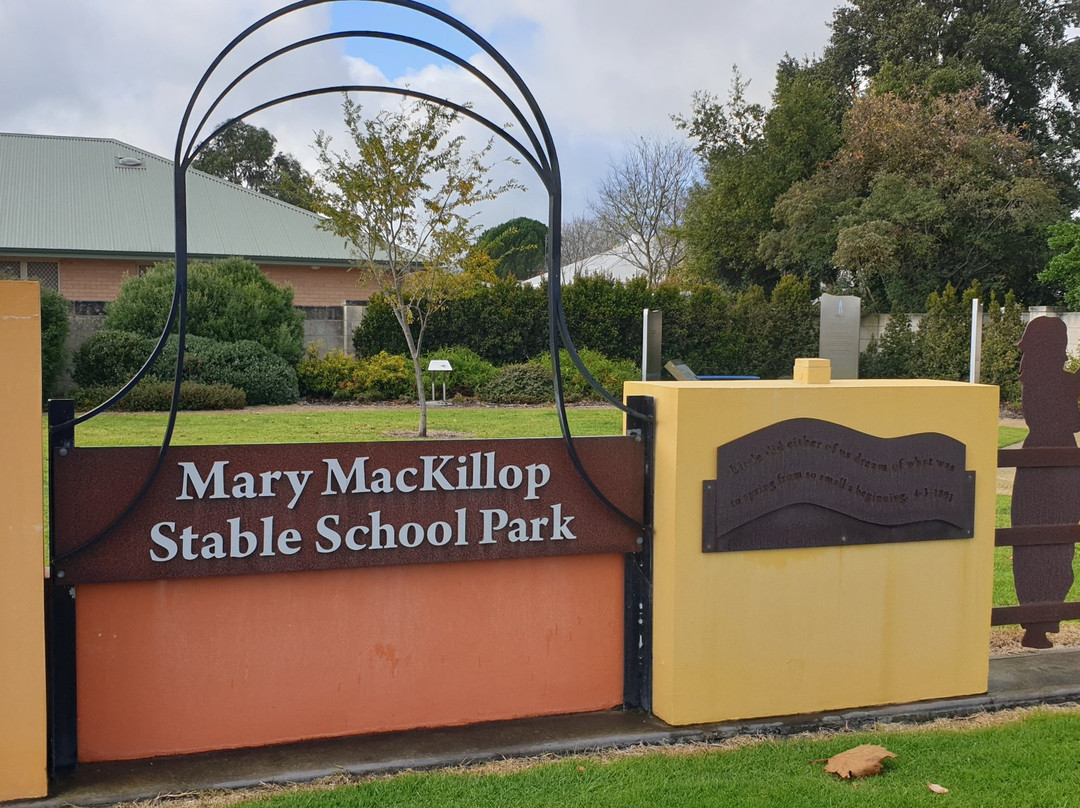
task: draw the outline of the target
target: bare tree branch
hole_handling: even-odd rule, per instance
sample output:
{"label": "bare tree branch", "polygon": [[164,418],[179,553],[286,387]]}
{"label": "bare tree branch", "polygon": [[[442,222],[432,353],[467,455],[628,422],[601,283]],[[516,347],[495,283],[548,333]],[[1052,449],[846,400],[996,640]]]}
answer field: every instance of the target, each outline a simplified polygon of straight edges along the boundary
{"label": "bare tree branch", "polygon": [[698,172],[697,159],[686,141],[641,137],[628,147],[621,160],[612,162],[608,174],[600,183],[596,200],[589,207],[607,239],[625,247],[626,258],[644,273],[650,286],[655,286],[681,265],[685,254],[684,246],[677,233],[689,191]]}

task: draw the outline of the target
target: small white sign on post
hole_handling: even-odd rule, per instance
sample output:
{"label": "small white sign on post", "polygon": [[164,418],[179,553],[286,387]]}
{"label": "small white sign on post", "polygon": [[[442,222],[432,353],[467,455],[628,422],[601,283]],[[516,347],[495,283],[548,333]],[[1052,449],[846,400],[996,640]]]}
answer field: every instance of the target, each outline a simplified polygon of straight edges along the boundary
{"label": "small white sign on post", "polygon": [[[451,363],[447,360],[434,359],[436,360],[430,360],[427,370],[430,372],[441,372],[444,374],[442,378],[442,401],[446,402],[446,379],[448,375],[452,370]],[[435,400],[435,380],[433,375],[432,380],[432,386],[431,399]]]}

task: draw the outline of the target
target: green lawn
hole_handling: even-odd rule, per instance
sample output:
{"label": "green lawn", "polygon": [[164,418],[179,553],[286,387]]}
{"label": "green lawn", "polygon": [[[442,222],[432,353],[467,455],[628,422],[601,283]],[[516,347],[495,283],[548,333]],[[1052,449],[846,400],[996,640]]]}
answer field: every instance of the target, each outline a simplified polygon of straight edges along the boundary
{"label": "green lawn", "polygon": [[[1075,709],[1024,711],[1017,720],[977,729],[890,730],[763,741],[739,748],[684,750],[677,754],[653,752],[632,756],[576,757],[538,764],[509,774],[479,770],[404,775],[333,788],[298,790],[241,803],[262,808],[341,808],[427,806],[446,808],[489,806],[509,808],[581,806],[585,808],[662,808],[684,806],[723,808],[853,806],[880,808],[937,805],[1005,808],[1080,805],[1080,713]],[[886,762],[883,775],[846,782],[824,772],[820,764],[812,763],[863,743],[881,744],[898,756]],[[931,793],[926,783],[938,784],[950,790],[946,795]]]}
{"label": "green lawn", "polygon": [[[414,407],[347,407],[328,409],[311,407],[289,409],[248,409],[231,412],[179,413],[173,441],[177,445],[375,441],[406,438],[418,428],[418,410]],[[429,409],[428,434],[437,437],[439,432],[453,432],[455,437],[484,438],[559,436],[558,416],[553,408],[438,407]],[[76,428],[76,443],[80,446],[160,445],[165,428],[166,415],[155,413],[105,413]],[[568,408],[568,419],[572,433],[580,435],[622,434],[622,414],[613,407]]]}

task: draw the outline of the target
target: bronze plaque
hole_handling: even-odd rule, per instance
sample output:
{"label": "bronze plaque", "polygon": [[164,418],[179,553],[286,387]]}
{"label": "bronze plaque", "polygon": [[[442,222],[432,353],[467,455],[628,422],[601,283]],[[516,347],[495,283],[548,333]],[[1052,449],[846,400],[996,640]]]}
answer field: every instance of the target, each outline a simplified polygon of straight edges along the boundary
{"label": "bronze plaque", "polygon": [[[77,448],[53,457],[56,490],[54,575],[72,583],[160,579],[557,555],[637,551],[638,533],[605,507],[581,482],[559,438],[486,441],[424,441],[347,444],[256,445],[171,448],[158,479],[130,516],[106,539],[78,551],[127,507],[158,457],[156,448]],[[644,465],[642,445],[630,436],[575,439],[575,446],[589,475],[612,502],[639,520],[642,513]]]}
{"label": "bronze plaque", "polygon": [[974,472],[966,471],[966,449],[963,443],[940,433],[924,433],[894,438],[880,438],[824,420],[802,418],[776,423],[717,448],[717,479],[704,481],[703,552],[715,552],[848,545],[972,537],[974,521]]}

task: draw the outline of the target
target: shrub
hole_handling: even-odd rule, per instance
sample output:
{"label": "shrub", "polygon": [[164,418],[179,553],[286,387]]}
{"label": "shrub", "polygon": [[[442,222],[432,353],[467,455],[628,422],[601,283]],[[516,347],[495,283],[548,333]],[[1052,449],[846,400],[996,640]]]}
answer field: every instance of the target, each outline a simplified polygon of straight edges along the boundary
{"label": "shrub", "polygon": [[[192,335],[186,338],[183,376],[185,380],[211,385],[227,385],[243,390],[249,405],[269,404],[274,405],[294,403],[299,397],[296,373],[285,360],[253,341],[224,342]],[[174,373],[178,341],[174,335],[168,341],[151,374],[157,379],[164,381],[171,380]]]}
{"label": "shrub", "polygon": [[992,294],[986,308],[988,316],[983,336],[980,376],[980,381],[999,386],[1001,403],[1017,407],[1021,406],[1021,385],[1019,375],[1020,356],[1019,343],[1024,331],[1024,325],[1021,316],[1022,308],[1017,302],[1014,294],[1010,290],[1001,305],[997,299],[996,294]]}
{"label": "shrub", "polygon": [[926,378],[961,381],[968,378],[970,347],[970,322],[971,300],[979,295],[979,286],[976,280],[962,296],[951,284],[947,285],[941,294],[931,293],[927,301],[927,312],[921,323],[915,339],[918,375]]}
{"label": "shrub", "polygon": [[412,361],[407,356],[389,354],[384,351],[371,357],[358,361],[351,376],[334,395],[335,398],[362,401],[383,401],[410,398],[415,396],[415,385]]}
{"label": "shrub", "polygon": [[[294,366],[303,353],[303,314],[293,307],[292,287],[279,287],[265,277],[255,264],[239,257],[208,262],[191,262],[188,271],[188,334],[229,342],[248,340],[254,341]],[[142,276],[128,278],[122,285],[117,299],[107,306],[105,327],[110,330],[128,331],[156,339],[164,326],[173,296],[175,264],[168,262],[154,266]]]}
{"label": "shrub", "polygon": [[108,386],[118,387],[131,379],[151,354],[155,340],[132,332],[104,330],[91,335],[73,355],[73,378],[76,384],[83,387]]}
{"label": "shrub", "polygon": [[[578,352],[586,368],[599,384],[615,398],[621,401],[623,384],[627,381],[640,379],[640,370],[636,364],[628,360],[613,360],[596,351],[583,349]],[[602,395],[593,389],[570,359],[568,352],[564,348],[560,353],[560,374],[562,378],[564,399],[569,402],[575,402],[588,400],[603,401]],[[549,353],[544,355],[539,359],[550,377],[553,369]]]}
{"label": "shrub", "polygon": [[811,293],[810,278],[799,278],[793,275],[784,275],[773,289],[769,301],[763,338],[764,348],[761,368],[757,373],[763,378],[782,378],[792,376],[796,357],[818,357],[820,319],[819,310]]}
{"label": "shrub", "polygon": [[297,365],[296,372],[301,395],[319,398],[332,398],[351,378],[357,366],[357,361],[340,350],[332,350],[320,358],[317,348],[312,345]]}
{"label": "shrub", "polygon": [[[247,404],[243,390],[225,385],[205,385],[192,382],[181,382],[179,410],[210,410],[241,409]],[[167,411],[171,407],[173,384],[169,382],[143,379],[112,409],[119,411]],[[117,391],[113,386],[78,387],[73,394],[77,409],[84,411],[91,409],[107,399]]]}
{"label": "shrub", "polygon": [[864,378],[914,378],[917,374],[916,332],[912,329],[909,315],[901,312],[897,309],[891,314],[880,339],[872,338],[866,349],[860,356],[859,375]]}
{"label": "shrub", "polygon": [[493,403],[508,404],[539,404],[552,402],[554,398],[553,382],[551,372],[540,363],[533,362],[504,366],[482,390],[482,399]]}
{"label": "shrub", "polygon": [[[581,278],[563,289],[563,298],[568,328],[578,348],[595,350],[610,358],[640,362],[642,309],[660,309],[664,316],[663,359],[680,359],[701,373],[727,374],[790,375],[795,357],[816,355],[818,347],[818,312],[807,280],[787,275],[769,295],[756,286],[737,296],[718,288],[706,286],[685,290],[669,283],[650,290],[642,279],[623,283],[600,277]],[[453,298],[430,318],[424,343],[431,351],[464,345],[494,365],[521,364],[547,351],[547,290],[500,281]],[[390,308],[378,294],[370,300],[362,325],[352,336],[357,356],[370,356],[382,350],[405,354],[404,339]]]}
{"label": "shrub", "polygon": [[[452,370],[447,377],[447,396],[475,397],[484,386],[498,373],[498,369],[491,363],[483,359],[474,351],[468,348],[458,347],[443,349],[428,354],[423,363],[424,368],[432,359],[447,360],[451,363]],[[437,393],[440,379],[436,378]]]}
{"label": "shrub", "polygon": [[69,332],[68,303],[59,293],[41,287],[40,294],[41,330],[41,355],[42,399],[46,400],[53,395],[66,367],[66,356],[64,348]]}

